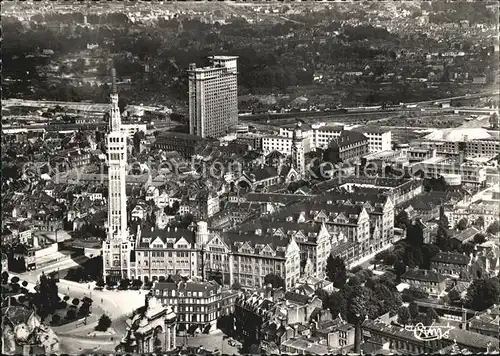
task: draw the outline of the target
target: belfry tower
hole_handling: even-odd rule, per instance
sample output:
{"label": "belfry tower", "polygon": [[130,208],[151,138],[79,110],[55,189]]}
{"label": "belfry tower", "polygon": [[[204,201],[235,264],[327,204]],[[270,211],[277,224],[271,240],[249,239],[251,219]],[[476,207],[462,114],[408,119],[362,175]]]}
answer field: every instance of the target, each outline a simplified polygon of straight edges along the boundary
{"label": "belfry tower", "polygon": [[108,179],[108,219],[107,236],[106,240],[103,244],[103,269],[104,279],[109,278],[116,281],[126,278],[130,278],[130,256],[133,245],[129,238],[127,225],[126,192],[127,141],[126,133],[122,132],[121,127],[121,118],[118,103],[118,96],[116,84],[116,73],[114,67],[112,70],[112,91],[110,95],[111,102],[110,121],[110,130],[107,136],[106,145],[107,143]]}

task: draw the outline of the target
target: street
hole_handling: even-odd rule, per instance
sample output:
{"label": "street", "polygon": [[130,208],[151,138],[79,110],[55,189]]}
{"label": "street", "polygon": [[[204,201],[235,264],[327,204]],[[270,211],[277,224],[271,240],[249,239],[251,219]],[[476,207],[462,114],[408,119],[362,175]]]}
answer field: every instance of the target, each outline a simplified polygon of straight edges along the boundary
{"label": "street", "polygon": [[[72,349],[76,353],[80,352],[74,348],[82,347],[82,349],[90,350],[96,341],[95,338],[87,336],[88,332],[92,331],[102,313],[106,313],[112,319],[112,327],[117,331],[117,336],[113,338],[113,344],[115,344],[117,338],[121,339],[125,331],[125,321],[132,313],[136,309],[144,305],[145,291],[126,290],[128,291],[105,290],[99,291],[93,289],[96,282],[90,283],[78,283],[61,279],[58,284],[58,291],[60,296],[68,295],[71,299],[76,298],[81,299],[86,296],[93,300],[92,310],[94,315],[90,317],[90,324],[81,324],[78,328],[74,322],[64,326],[53,328],[57,335],[61,334],[60,343],[62,349]],[[9,277],[18,276],[21,282],[25,280],[31,285],[35,285],[41,273],[37,271],[18,274],[9,272]],[[75,343],[74,338],[78,338],[79,341]],[[107,340],[111,341],[108,336]]]}
{"label": "street", "polygon": [[239,351],[238,347],[230,346],[228,342],[230,339],[224,339],[224,335],[222,331],[217,330],[212,333],[208,334],[203,334],[201,333],[194,336],[188,336],[186,341],[185,337],[178,336],[176,340],[178,346],[183,346],[202,347],[207,350],[212,351],[218,350],[222,354],[235,355],[239,355]]}

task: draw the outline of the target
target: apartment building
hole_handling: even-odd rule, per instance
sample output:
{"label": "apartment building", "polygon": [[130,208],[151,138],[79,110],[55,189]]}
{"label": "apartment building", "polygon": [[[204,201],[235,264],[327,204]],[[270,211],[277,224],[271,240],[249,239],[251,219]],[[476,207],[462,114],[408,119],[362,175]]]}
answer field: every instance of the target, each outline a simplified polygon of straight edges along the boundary
{"label": "apartment building", "polygon": [[189,277],[198,275],[198,251],[196,243],[196,232],[192,229],[185,229],[169,228],[162,230],[152,228],[141,230],[140,227],[137,234],[135,247],[132,253],[130,273],[132,278],[136,278],[145,282],[159,280],[164,280],[167,276],[178,274],[182,276]]}
{"label": "apartment building", "polygon": [[369,153],[373,153],[391,150],[392,148],[392,132],[389,130],[383,129],[379,127],[368,126],[360,128],[353,129],[361,133],[368,138],[368,149]]}
{"label": "apartment building", "polygon": [[465,157],[469,158],[478,157],[494,157],[500,153],[500,140],[494,138],[476,139],[470,139],[465,138],[465,140],[454,141],[452,140],[417,140],[411,143],[412,150],[436,150],[437,154],[442,155],[456,155],[463,153]]}
{"label": "apartment building", "polygon": [[[330,126],[323,123],[310,125],[306,123],[301,123],[301,129],[303,138],[302,142],[305,153],[319,149],[325,149],[332,140],[339,137],[344,128],[343,126]],[[289,156],[291,148],[291,141],[296,124],[290,124],[281,126],[277,135],[272,135],[262,138],[262,147],[264,152],[267,153],[276,150]]]}
{"label": "apartment building", "polygon": [[341,188],[351,192],[360,191],[364,193],[374,194],[381,194],[389,196],[393,204],[397,206],[408,201],[423,192],[423,179],[392,178],[378,177],[350,176],[321,182],[313,186],[313,191],[317,193],[325,192]]}
{"label": "apartment building", "polygon": [[204,282],[191,280],[185,281],[177,276],[169,276],[165,282],[154,281],[152,288],[152,293],[162,304],[171,306],[177,315],[177,329],[190,331],[197,328],[201,331],[214,327],[219,317],[224,315],[228,315],[234,311],[234,303],[239,293],[234,291],[224,291],[220,285],[213,281]]}
{"label": "apartment building", "polygon": [[312,274],[319,278],[325,278],[326,262],[331,250],[331,243],[332,237],[325,224],[319,222],[312,224],[305,221],[304,214],[301,218],[294,220],[292,216],[281,219],[277,217],[272,220],[257,219],[251,222],[238,226],[235,230],[242,234],[249,233],[253,233],[262,236],[267,236],[276,240],[293,238],[297,243],[300,249],[300,261],[303,263],[309,262],[312,268]]}
{"label": "apartment building", "polygon": [[401,276],[401,282],[406,283],[412,286],[422,290],[426,292],[431,296],[437,297],[442,295],[445,291],[446,287],[446,277],[438,272],[421,269],[413,269],[409,270]]}
{"label": "apartment building", "polygon": [[484,223],[481,227],[482,231],[485,229],[495,221],[498,220],[500,207],[497,202],[481,201],[474,201],[473,203],[463,206],[457,207],[450,212],[449,216],[449,220],[450,226],[455,226],[461,219],[465,218],[469,223],[476,222],[479,218],[483,219]]}
{"label": "apartment building", "polygon": [[[275,135],[269,135],[262,138],[262,150],[265,155],[267,155],[273,151],[277,151],[285,155],[290,156],[292,147],[293,141],[292,137],[283,136]],[[306,140],[308,139],[303,139]]]}
{"label": "apartment building", "polygon": [[332,163],[351,162],[361,161],[361,157],[365,156],[368,152],[368,138],[362,134],[356,131],[350,131],[344,130],[338,137],[330,142],[327,149],[326,149],[323,157],[324,161]]}
{"label": "apartment building", "polygon": [[196,148],[204,144],[208,143],[208,140],[198,136],[175,132],[170,132],[166,131],[168,132],[163,132],[158,136],[153,145],[154,149],[161,149],[165,151],[175,151],[181,154],[185,158],[191,158],[195,153]]}
{"label": "apartment building", "polygon": [[238,121],[237,74],[237,56],[212,56],[208,58],[211,63],[210,67],[196,68],[196,64],[190,64],[188,72],[189,80],[189,116],[190,134],[204,138],[210,137],[217,138],[225,135],[231,127],[236,125]]}
{"label": "apartment building", "polygon": [[469,319],[467,323],[470,331],[474,332],[491,337],[498,338],[499,332],[500,310],[500,305],[494,304],[493,306]]}
{"label": "apartment building", "polygon": [[[408,330],[399,326],[392,325],[379,321],[365,320],[362,325],[363,338],[365,343],[370,349],[372,354],[383,353],[378,351],[384,349],[385,353],[390,350],[394,352],[417,355],[435,353],[440,350],[455,344],[460,349],[465,349],[473,353],[479,353],[498,348],[499,343],[498,339],[466,330],[456,328],[449,330],[447,338],[441,338],[429,342],[416,337],[414,331]],[[461,353],[459,349],[457,353]]]}
{"label": "apartment building", "polygon": [[417,163],[410,164],[409,169],[410,173],[414,175],[421,173],[426,177],[438,177],[442,175],[459,174],[461,178],[461,183],[476,186],[480,186],[485,184],[486,180],[486,172],[485,168],[479,165],[475,165],[464,163],[459,163],[456,159],[437,156]]}
{"label": "apartment building", "polygon": [[[328,199],[320,201],[314,200],[315,201],[300,202],[292,204],[277,212],[267,217],[266,220],[271,220],[271,224],[276,224],[277,221],[285,222],[293,226],[292,223],[318,225],[324,224],[330,236],[331,253],[335,255],[340,254],[344,254],[345,260],[348,265],[355,263],[361,258],[369,255],[374,249],[374,242],[371,238],[370,227],[370,218],[368,213],[363,204],[357,204],[351,205],[338,202],[333,199]],[[308,236],[307,229],[303,234]],[[327,252],[324,258],[329,257]],[[318,257],[319,262],[322,257]]]}
{"label": "apartment building", "polygon": [[312,143],[313,147],[322,149],[326,149],[331,141],[339,137],[344,129],[344,126],[334,126],[324,125],[318,127],[313,130]]}
{"label": "apartment building", "polygon": [[469,258],[465,255],[461,253],[449,252],[440,252],[431,259],[430,268],[435,271],[441,274],[459,278],[463,273],[467,272],[469,262]]}
{"label": "apartment building", "polygon": [[296,241],[293,237],[290,239],[273,239],[269,236],[253,234],[247,234],[231,233],[229,232],[224,235],[232,244],[232,267],[234,281],[238,281],[243,287],[249,288],[262,287],[264,284],[264,277],[269,274],[275,274],[284,279],[286,289],[292,288],[298,281],[300,277],[300,249]]}

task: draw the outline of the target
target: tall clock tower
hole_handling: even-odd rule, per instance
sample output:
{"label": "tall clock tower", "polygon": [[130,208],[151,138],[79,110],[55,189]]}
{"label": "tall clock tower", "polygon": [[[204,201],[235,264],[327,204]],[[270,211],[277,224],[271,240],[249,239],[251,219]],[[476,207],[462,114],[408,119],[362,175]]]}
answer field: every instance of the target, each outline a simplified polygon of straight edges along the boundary
{"label": "tall clock tower", "polygon": [[118,96],[116,84],[116,73],[114,67],[112,70],[112,92],[110,96],[111,101],[110,122],[109,132],[106,141],[107,146],[108,178],[108,218],[107,237],[103,244],[103,271],[104,279],[110,279],[114,281],[118,281],[125,278],[130,278],[130,257],[133,247],[133,243],[130,238],[127,226],[126,191],[127,142],[127,135],[121,129],[121,118],[118,103]]}

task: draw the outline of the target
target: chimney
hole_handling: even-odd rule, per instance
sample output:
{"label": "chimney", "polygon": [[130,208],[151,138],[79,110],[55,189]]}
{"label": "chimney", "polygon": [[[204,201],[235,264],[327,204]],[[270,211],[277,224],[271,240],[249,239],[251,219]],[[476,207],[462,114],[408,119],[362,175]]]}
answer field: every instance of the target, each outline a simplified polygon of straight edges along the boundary
{"label": "chimney", "polygon": [[354,353],[359,354],[361,354],[361,347],[362,337],[361,326],[361,322],[358,317],[355,328],[355,338]]}
{"label": "chimney", "polygon": [[462,322],[461,326],[462,330],[466,330],[467,326],[467,313],[465,308],[462,308]]}
{"label": "chimney", "polygon": [[486,346],[486,354],[492,353],[491,352],[491,347],[492,345],[490,341],[489,340]]}

